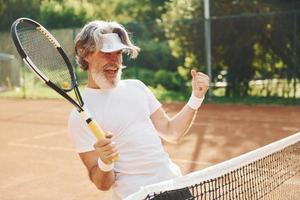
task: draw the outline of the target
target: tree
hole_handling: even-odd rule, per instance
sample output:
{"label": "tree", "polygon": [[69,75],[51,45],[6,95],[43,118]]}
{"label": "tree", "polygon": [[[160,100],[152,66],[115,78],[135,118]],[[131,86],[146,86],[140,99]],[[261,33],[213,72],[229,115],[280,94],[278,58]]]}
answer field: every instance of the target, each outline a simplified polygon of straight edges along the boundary
{"label": "tree", "polygon": [[26,17],[30,18],[37,19],[40,13],[39,6],[42,0],[0,0],[0,31],[7,31],[10,29],[11,25],[17,18],[22,17]]}
{"label": "tree", "polygon": [[40,23],[49,28],[68,28],[81,27],[86,21],[91,20],[94,15],[95,11],[94,6],[86,1],[74,0],[68,0],[64,1],[58,0],[53,0],[51,1],[43,0],[40,6],[40,14],[39,19]]}
{"label": "tree", "polygon": [[[210,1],[212,20],[211,24],[212,30],[212,42],[213,80],[217,80],[217,76],[222,71],[227,70],[227,76],[226,77],[228,85],[226,92],[226,96],[247,96],[249,93],[249,81],[258,78],[268,78],[258,76],[262,74],[266,67],[272,65],[271,76],[278,76],[283,77],[282,73],[289,74],[294,65],[291,48],[291,33],[287,30],[292,30],[291,23],[290,13],[279,15],[275,17],[269,12],[275,12],[291,10],[300,8],[300,4],[295,1],[270,1],[228,0],[223,0],[219,1]],[[197,67],[201,70],[204,70],[203,1],[196,1],[174,0],[166,3],[166,13],[162,15],[161,25],[164,29],[172,50],[173,55],[183,60],[182,68],[189,72],[189,68]],[[257,67],[258,62],[262,67]],[[292,74],[295,76],[295,69]],[[273,66],[277,66],[276,71]],[[269,15],[263,13],[270,13]]]}

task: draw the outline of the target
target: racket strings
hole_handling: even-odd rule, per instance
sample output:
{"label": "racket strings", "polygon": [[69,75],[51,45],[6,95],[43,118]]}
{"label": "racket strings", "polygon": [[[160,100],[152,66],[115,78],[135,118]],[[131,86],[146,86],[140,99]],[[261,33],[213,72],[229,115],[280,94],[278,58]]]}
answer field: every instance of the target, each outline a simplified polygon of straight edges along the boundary
{"label": "racket strings", "polygon": [[67,65],[63,58],[58,51],[48,39],[45,35],[44,35],[33,26],[31,26],[28,24],[19,24],[17,32],[18,32],[18,36],[21,43],[25,52],[35,65],[49,80],[62,89],[69,90],[73,88],[73,85],[71,75]]}

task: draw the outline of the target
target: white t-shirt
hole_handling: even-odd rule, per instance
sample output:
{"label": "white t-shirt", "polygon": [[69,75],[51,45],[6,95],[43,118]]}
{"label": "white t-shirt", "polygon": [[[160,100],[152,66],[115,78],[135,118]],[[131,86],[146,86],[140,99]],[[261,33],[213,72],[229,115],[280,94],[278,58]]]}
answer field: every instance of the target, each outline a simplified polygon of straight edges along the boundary
{"label": "white t-shirt", "polygon": [[[114,170],[116,174],[116,180],[112,187],[113,193],[113,200],[117,200],[122,199],[133,193],[138,191],[140,187],[176,177],[181,175],[180,169],[170,160],[168,155],[164,150],[161,141],[155,128],[150,118],[151,114],[155,112],[161,105],[151,92],[141,81],[135,80],[121,80],[116,88],[109,90],[103,90],[86,88],[82,94],[85,104],[93,118],[98,122],[105,132],[113,132],[112,140],[117,144],[118,151],[120,155],[120,159],[114,163]],[[88,152],[94,150],[93,146],[96,142],[96,139],[78,113],[75,109],[71,113],[69,119],[69,132],[73,140],[78,153]]]}

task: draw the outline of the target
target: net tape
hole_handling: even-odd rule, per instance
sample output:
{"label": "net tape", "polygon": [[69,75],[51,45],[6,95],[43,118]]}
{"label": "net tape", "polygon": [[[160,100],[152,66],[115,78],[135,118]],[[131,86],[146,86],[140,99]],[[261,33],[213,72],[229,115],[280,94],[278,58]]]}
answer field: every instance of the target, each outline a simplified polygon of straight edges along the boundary
{"label": "net tape", "polygon": [[[300,132],[291,136],[268,145],[245,154],[208,168],[197,172],[191,173],[185,176],[144,187],[138,192],[129,196],[124,200],[139,200],[143,199],[150,200],[163,200],[170,199],[174,200],[178,199],[182,200],[187,199],[203,199],[207,200],[216,199],[268,199],[268,194],[270,197],[269,199],[277,199],[269,194],[279,187],[285,187],[285,191],[279,189],[276,195],[290,197],[284,199],[295,199],[300,198]],[[284,184],[289,181],[288,185]],[[287,193],[282,195],[282,192]]]}

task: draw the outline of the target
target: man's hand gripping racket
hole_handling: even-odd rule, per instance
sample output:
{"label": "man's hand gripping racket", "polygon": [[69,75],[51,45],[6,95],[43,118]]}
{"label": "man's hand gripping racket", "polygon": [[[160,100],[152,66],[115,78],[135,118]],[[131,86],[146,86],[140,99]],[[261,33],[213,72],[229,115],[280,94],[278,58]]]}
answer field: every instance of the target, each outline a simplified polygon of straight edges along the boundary
{"label": "man's hand gripping racket", "polygon": [[[43,82],[62,96],[74,106],[85,120],[89,128],[97,139],[103,139],[106,137],[104,132],[95,120],[91,116],[85,106],[81,96],[75,74],[71,63],[66,54],[56,39],[40,24],[28,18],[19,18],[12,24],[11,31],[12,38],[18,52],[31,71],[40,78]],[[109,163],[118,160],[120,154],[117,154],[103,162]],[[76,99],[71,97],[68,93],[74,91]]]}

